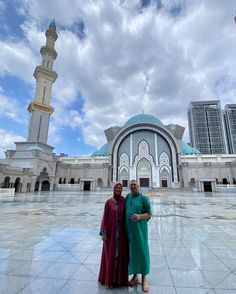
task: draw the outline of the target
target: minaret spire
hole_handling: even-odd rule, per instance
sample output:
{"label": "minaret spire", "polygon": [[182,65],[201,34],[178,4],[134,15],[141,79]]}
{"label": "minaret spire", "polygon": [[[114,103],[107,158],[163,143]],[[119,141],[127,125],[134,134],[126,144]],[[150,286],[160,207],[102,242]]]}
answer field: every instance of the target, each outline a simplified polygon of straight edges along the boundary
{"label": "minaret spire", "polygon": [[51,99],[52,85],[56,80],[58,75],[53,69],[53,62],[57,57],[57,53],[54,48],[55,42],[58,37],[56,30],[55,20],[53,19],[45,33],[46,37],[46,44],[40,48],[40,52],[42,56],[42,60],[41,65],[38,65],[35,69],[34,74],[33,74],[36,80],[36,88],[35,92],[34,101],[29,104],[28,109],[30,116],[27,142],[39,142],[47,144],[48,132],[49,127],[50,115],[54,112],[54,108],[50,105]]}

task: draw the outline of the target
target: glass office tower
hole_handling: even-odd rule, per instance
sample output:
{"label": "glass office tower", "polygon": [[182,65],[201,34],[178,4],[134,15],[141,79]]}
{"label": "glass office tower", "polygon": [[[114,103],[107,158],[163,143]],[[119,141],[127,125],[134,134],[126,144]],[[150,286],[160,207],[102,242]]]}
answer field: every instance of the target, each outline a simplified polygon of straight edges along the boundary
{"label": "glass office tower", "polygon": [[229,153],[232,154],[236,154],[236,104],[227,104],[226,106],[225,104],[224,119],[225,123],[226,135]]}
{"label": "glass office tower", "polygon": [[201,101],[191,102],[188,111],[190,142],[191,146],[196,148],[203,154],[225,154],[226,152],[225,135],[221,107],[219,100],[214,100],[212,101]]}

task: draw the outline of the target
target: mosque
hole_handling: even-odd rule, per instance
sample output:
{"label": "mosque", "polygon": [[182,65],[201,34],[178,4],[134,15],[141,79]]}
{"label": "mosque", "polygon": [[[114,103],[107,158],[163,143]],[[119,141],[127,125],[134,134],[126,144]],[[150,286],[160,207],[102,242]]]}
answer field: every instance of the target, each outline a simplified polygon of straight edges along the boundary
{"label": "mosque", "polygon": [[236,183],[236,154],[212,155],[203,155],[196,149],[183,142],[184,127],[177,124],[164,125],[157,117],[147,114],[138,114],[129,119],[121,126],[112,126],[104,131],[108,142],[89,157],[68,157],[58,156],[53,153],[53,147],[47,144],[50,117],[55,109],[50,105],[52,86],[57,78],[57,74],[53,69],[53,61],[58,57],[54,47],[57,37],[56,26],[53,20],[46,31],[46,44],[41,47],[42,63],[36,67],[34,74],[36,85],[34,100],[29,104],[28,111],[30,115],[27,142],[15,142],[16,150],[6,150],[6,159],[0,160],[0,184],[2,188],[15,188],[16,192],[50,191],[63,189],[80,190],[94,190],[108,188],[116,181],[121,181],[126,188],[131,179],[136,179],[142,187],[153,189],[164,188],[190,189],[197,191],[217,191],[217,187],[221,184]]}

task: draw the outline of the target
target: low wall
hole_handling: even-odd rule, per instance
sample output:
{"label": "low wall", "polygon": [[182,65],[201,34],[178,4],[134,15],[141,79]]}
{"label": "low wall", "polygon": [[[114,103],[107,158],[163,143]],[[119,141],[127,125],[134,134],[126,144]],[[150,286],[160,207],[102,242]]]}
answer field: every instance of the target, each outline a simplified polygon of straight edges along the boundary
{"label": "low wall", "polygon": [[236,185],[216,185],[216,192],[229,193],[236,193]]}
{"label": "low wall", "polygon": [[80,185],[81,184],[58,184],[58,186],[54,189],[57,191],[79,191],[81,190]]}
{"label": "low wall", "polygon": [[15,188],[0,188],[0,196],[4,195],[5,197],[5,195],[8,196],[6,195],[13,196],[14,196],[15,192]]}

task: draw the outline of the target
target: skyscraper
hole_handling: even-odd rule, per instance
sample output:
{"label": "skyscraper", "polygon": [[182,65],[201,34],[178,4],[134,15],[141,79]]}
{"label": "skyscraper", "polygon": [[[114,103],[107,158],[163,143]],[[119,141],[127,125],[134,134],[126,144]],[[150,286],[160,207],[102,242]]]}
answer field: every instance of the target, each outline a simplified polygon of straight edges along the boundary
{"label": "skyscraper", "polygon": [[203,154],[226,154],[226,149],[224,131],[222,115],[221,106],[219,100],[214,100],[212,101],[201,101],[191,102],[188,111],[189,128],[190,140],[191,146],[196,148]]}
{"label": "skyscraper", "polygon": [[225,104],[224,119],[225,123],[226,135],[229,153],[234,154],[236,154],[236,104],[227,104],[226,106]]}

